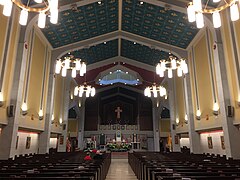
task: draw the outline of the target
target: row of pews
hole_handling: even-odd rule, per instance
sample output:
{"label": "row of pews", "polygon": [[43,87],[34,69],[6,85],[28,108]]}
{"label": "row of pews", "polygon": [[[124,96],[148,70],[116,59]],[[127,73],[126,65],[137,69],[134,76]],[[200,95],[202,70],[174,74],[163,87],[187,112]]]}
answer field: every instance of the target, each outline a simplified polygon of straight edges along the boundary
{"label": "row of pews", "polygon": [[200,154],[199,155],[186,153],[169,153],[163,154],[156,152],[134,152],[128,154],[128,161],[135,174],[139,180],[240,180],[240,160],[227,160],[224,158],[219,156]]}
{"label": "row of pews", "polygon": [[109,153],[103,154],[101,159],[96,159],[89,161],[84,161],[85,153],[81,152],[74,152],[72,153],[58,153],[42,155],[38,154],[21,157],[19,157],[14,160],[4,160],[0,161],[0,179],[3,180],[8,179],[6,180],[15,179],[31,179],[35,180],[40,179],[38,180],[47,179],[63,179],[65,180],[70,179],[93,180],[105,180],[109,167],[111,163],[111,154]]}

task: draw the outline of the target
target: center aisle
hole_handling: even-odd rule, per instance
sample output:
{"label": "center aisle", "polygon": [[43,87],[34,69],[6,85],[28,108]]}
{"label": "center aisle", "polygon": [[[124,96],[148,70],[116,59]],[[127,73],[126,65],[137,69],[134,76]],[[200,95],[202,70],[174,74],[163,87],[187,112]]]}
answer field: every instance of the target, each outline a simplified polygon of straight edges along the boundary
{"label": "center aisle", "polygon": [[110,167],[107,175],[106,180],[137,180],[137,179],[129,164],[128,163],[128,159],[112,159]]}

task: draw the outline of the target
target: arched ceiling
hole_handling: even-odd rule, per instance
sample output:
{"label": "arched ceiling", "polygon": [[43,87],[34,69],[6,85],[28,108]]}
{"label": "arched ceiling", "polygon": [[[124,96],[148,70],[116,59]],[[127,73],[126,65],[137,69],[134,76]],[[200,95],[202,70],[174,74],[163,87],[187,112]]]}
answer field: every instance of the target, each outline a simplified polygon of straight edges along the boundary
{"label": "arched ceiling", "polygon": [[[71,10],[71,3],[78,2],[69,0],[69,9],[61,11],[59,14],[59,22],[57,25],[53,25],[48,21],[46,26],[43,30],[43,32],[53,47],[55,48],[80,41],[98,36],[115,31],[124,31],[138,35],[175,46],[185,49],[196,35],[198,30],[194,24],[190,24],[187,19],[187,15],[185,13],[176,11],[172,9],[167,10],[165,7],[158,6],[151,3],[147,3],[147,1],[140,5],[139,0],[122,0],[119,7],[119,0],[102,0],[100,5],[97,1],[83,6],[78,6],[76,10]],[[64,2],[61,0],[60,4]],[[175,0],[180,1],[182,0]]]}
{"label": "arched ceiling", "polygon": [[[59,0],[60,11],[59,16],[59,23],[56,25],[51,24],[48,18],[46,26],[42,31],[46,38],[52,46],[55,54],[62,55],[69,52],[76,57],[80,58],[87,62],[87,65],[92,65],[119,57],[121,57],[142,64],[142,66],[127,63],[123,65],[140,74],[144,83],[136,88],[142,89],[154,81],[161,83],[163,79],[156,76],[153,67],[151,71],[145,68],[144,64],[151,66],[155,66],[160,59],[164,59],[168,57],[170,51],[176,52],[179,57],[179,53],[187,55],[186,49],[199,31],[196,27],[195,23],[189,23],[187,19],[186,7],[190,0],[144,0],[142,5],[139,0],[101,0],[100,4],[97,0]],[[89,69],[87,67],[87,76],[86,81],[93,83],[100,72],[104,71],[116,65],[112,62],[110,63],[102,63],[102,66]],[[76,80],[78,84],[85,81],[83,77],[77,76]]]}

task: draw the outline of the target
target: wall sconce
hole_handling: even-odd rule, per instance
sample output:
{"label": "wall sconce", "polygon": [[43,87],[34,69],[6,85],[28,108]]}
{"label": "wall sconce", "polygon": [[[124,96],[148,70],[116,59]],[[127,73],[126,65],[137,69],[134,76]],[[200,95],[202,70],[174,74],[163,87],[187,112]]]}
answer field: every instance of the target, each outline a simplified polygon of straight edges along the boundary
{"label": "wall sconce", "polygon": [[80,108],[82,105],[80,100],[78,105],[79,105]]}
{"label": "wall sconce", "polygon": [[63,121],[61,117],[59,120],[60,125],[62,125]]}
{"label": "wall sconce", "polygon": [[178,125],[180,121],[179,118],[176,118],[176,125]]}
{"label": "wall sconce", "polygon": [[199,120],[201,119],[201,113],[199,109],[198,109],[196,113],[196,119]]}
{"label": "wall sconce", "polygon": [[213,113],[216,117],[219,113],[219,106],[217,102],[215,102],[213,108]]}
{"label": "wall sconce", "polygon": [[40,109],[38,114],[39,116],[39,120],[43,120],[43,111],[44,110]]}
{"label": "wall sconce", "polygon": [[73,100],[73,94],[71,94],[70,97],[71,100]]}
{"label": "wall sconce", "polygon": [[165,96],[165,100],[169,99],[168,98],[167,93]]}
{"label": "wall sconce", "polygon": [[53,125],[54,121],[54,114],[52,114],[51,118],[51,122]]}
{"label": "wall sconce", "polygon": [[189,115],[185,114],[185,122],[187,125],[188,121],[188,116]]}
{"label": "wall sconce", "polygon": [[4,102],[3,104],[3,94],[4,93],[0,92],[0,107],[3,106]]}
{"label": "wall sconce", "polygon": [[27,106],[26,102],[24,102],[21,107],[21,111],[22,115],[25,115],[23,116],[27,115],[28,111],[27,113]]}

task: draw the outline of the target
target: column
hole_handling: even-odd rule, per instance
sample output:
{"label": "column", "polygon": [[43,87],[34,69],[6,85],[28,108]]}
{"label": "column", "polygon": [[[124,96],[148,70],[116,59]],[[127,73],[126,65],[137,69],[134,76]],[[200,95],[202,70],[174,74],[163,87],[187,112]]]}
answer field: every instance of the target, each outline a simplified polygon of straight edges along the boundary
{"label": "column", "polygon": [[152,99],[152,111],[153,123],[153,127],[154,143],[154,150],[156,151],[160,151],[159,136],[160,136],[159,132],[159,128],[160,112],[160,108],[159,106],[157,107],[156,99]]}
{"label": "column", "polygon": [[169,95],[169,104],[170,110],[169,108],[170,112],[170,125],[172,141],[172,151],[175,152],[179,152],[181,151],[180,147],[180,143],[176,144],[175,143],[175,136],[177,135],[176,132],[176,105],[175,101],[176,97],[175,99],[176,94],[175,89],[175,77],[171,78],[168,78]]}
{"label": "column", "polygon": [[219,116],[221,116],[222,121],[222,125],[224,137],[226,151],[226,155],[227,157],[231,157],[236,159],[240,159],[240,150],[239,152],[240,146],[239,140],[240,136],[240,132],[237,127],[235,127],[233,123],[234,117],[228,117],[227,114],[227,106],[231,106],[229,86],[227,75],[227,71],[225,62],[224,49],[222,42],[221,34],[220,30],[216,29],[216,50],[214,50],[214,61],[216,72],[216,76],[217,86],[219,101],[220,112]]}
{"label": "column", "polygon": [[186,109],[188,117],[188,132],[190,144],[190,152],[196,154],[201,154],[202,152],[200,142],[200,135],[199,133],[195,131],[195,120],[193,108],[192,94],[190,80],[190,74],[189,74],[185,76],[184,81],[184,89],[186,105]]}
{"label": "column", "polygon": [[44,130],[41,134],[40,132],[39,141],[39,154],[42,154],[49,153],[50,144],[51,126],[51,120],[53,112],[54,95],[55,87],[54,69],[55,61],[54,59],[51,59],[50,73],[49,77],[47,99],[46,111],[44,120],[45,120]]}
{"label": "column", "polygon": [[78,148],[82,149],[80,150],[84,149],[85,145],[84,140],[84,130],[85,114],[85,98],[82,98],[81,101],[81,106],[77,108],[78,110],[78,114],[77,112],[78,116],[77,118],[78,124]]}
{"label": "column", "polygon": [[63,128],[61,136],[58,137],[61,138],[59,137],[63,136],[63,144],[60,144],[60,140],[58,139],[58,152],[66,152],[66,148],[68,135],[68,114],[69,108],[70,96],[69,91],[70,93],[70,86],[71,78],[69,74],[64,79],[64,97],[61,98],[64,98],[63,103],[63,121],[62,126]]}

